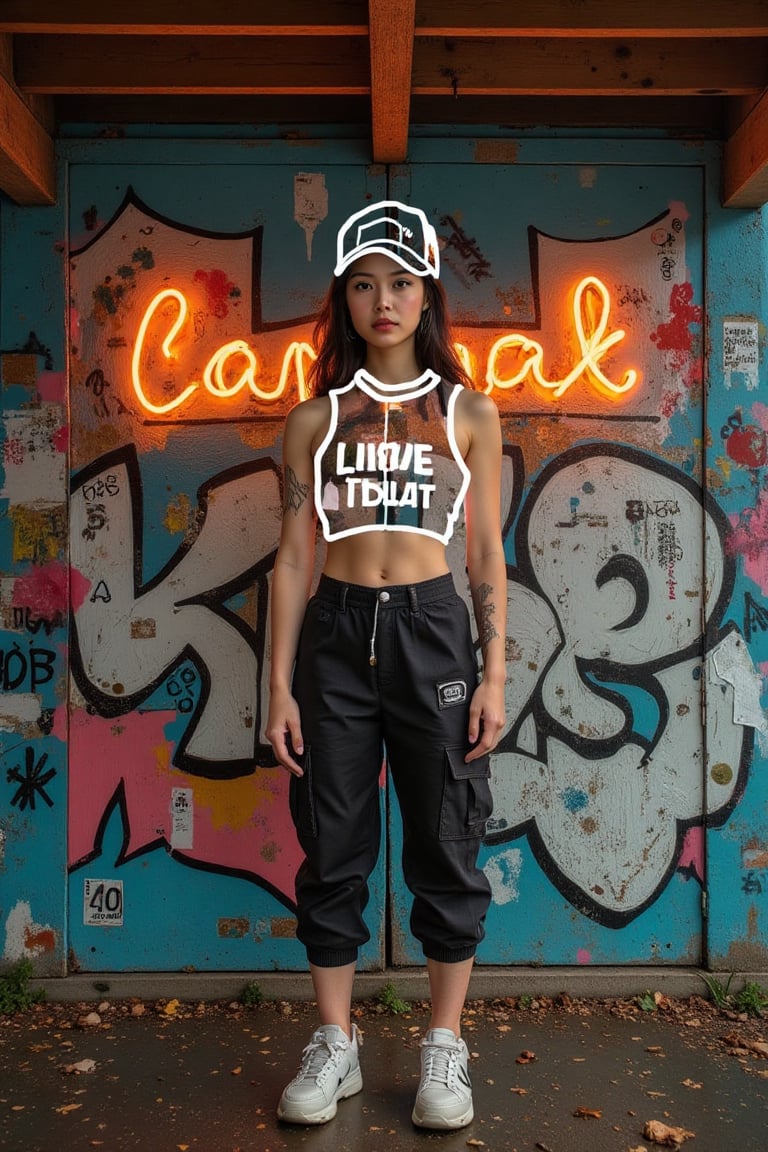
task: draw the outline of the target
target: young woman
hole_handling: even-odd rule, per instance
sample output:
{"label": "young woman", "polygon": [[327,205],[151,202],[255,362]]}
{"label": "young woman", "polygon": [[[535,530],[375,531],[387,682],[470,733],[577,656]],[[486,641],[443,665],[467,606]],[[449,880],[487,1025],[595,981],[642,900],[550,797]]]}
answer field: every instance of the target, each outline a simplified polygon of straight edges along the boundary
{"label": "young woman", "polygon": [[[439,268],[437,236],[421,210],[386,200],[353,215],[339,231],[336,271],[315,332],[314,395],[290,411],[284,432],[284,517],[272,588],[272,670],[268,736],[278,761],[291,773],[290,808],[305,857],[297,878],[298,937],[306,947],[320,1017],[297,1076],[283,1092],[277,1115],[291,1123],[320,1124],[335,1116],[338,1101],[362,1089],[357,1033],[349,1012],[358,947],[370,937],[362,918],[380,845],[379,782],[382,754],[386,754],[403,816],[403,872],[413,897],[411,928],[426,956],[432,1007],[430,1026],[421,1044],[422,1076],[413,1112],[415,1125],[447,1130],[471,1123],[473,1104],[460,1019],[491,892],[476,859],[491,805],[489,755],[501,733],[504,712],[506,572],[500,529],[501,434],[497,409],[490,398],[473,390],[453,347]],[[466,559],[484,671],[480,681],[466,606],[455,590],[444,552],[463,502],[466,516]],[[317,591],[310,599],[318,519],[328,545]]]}

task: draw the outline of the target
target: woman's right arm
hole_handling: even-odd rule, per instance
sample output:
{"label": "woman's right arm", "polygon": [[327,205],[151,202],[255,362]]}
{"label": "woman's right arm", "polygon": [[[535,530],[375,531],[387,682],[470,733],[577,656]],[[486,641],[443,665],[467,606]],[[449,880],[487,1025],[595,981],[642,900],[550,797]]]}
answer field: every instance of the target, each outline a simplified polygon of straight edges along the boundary
{"label": "woman's right arm", "polygon": [[286,420],[283,442],[283,469],[284,483],[281,537],[274,567],[271,594],[271,661],[269,714],[266,733],[278,761],[293,774],[302,775],[302,769],[291,753],[303,754],[303,740],[299,710],[291,691],[291,683],[300,632],[310,590],[314,566],[315,524],[312,442],[318,423],[318,401],[307,401],[293,409]]}

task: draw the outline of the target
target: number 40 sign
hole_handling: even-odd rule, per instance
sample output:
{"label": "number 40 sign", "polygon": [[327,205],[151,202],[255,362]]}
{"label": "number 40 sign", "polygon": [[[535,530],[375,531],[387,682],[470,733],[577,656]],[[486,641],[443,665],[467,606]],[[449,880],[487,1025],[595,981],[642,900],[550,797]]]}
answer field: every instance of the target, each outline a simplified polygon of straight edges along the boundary
{"label": "number 40 sign", "polygon": [[123,880],[84,879],[84,925],[123,926]]}

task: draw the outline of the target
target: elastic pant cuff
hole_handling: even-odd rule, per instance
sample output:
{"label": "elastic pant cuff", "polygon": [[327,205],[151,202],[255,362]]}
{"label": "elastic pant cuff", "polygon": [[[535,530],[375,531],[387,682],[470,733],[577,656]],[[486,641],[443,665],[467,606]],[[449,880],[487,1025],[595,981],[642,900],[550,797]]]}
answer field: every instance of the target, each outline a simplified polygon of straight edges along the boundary
{"label": "elastic pant cuff", "polygon": [[307,955],[309,962],[317,967],[330,968],[344,966],[356,962],[358,953],[356,948],[340,950],[318,950],[307,948]]}
{"label": "elastic pant cuff", "polygon": [[476,945],[470,945],[460,949],[451,949],[429,946],[423,946],[423,950],[426,958],[441,963],[457,963],[465,961],[474,957],[476,952]]}

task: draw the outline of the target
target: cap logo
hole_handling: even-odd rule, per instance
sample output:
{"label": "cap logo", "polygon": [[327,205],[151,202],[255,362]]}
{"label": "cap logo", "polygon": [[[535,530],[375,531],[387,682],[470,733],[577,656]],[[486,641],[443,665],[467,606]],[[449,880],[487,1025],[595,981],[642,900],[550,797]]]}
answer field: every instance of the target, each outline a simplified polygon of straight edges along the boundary
{"label": "cap logo", "polygon": [[394,201],[380,201],[350,216],[339,231],[337,239],[337,260],[333,275],[340,276],[358,257],[375,252],[386,255],[417,276],[439,277],[439,251],[436,231],[422,210]]}

